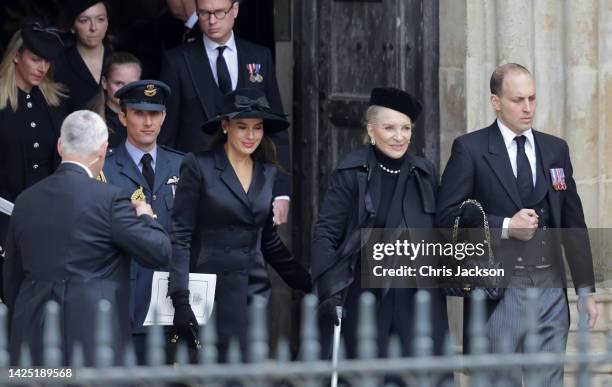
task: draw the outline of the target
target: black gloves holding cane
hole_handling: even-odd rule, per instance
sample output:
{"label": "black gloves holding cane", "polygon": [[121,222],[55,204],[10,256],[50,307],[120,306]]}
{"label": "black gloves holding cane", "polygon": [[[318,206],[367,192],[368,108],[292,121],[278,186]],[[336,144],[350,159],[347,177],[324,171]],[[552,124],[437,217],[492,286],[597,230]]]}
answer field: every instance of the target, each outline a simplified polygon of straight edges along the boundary
{"label": "black gloves holding cane", "polygon": [[336,308],[339,306],[343,306],[344,302],[344,292],[339,292],[321,301],[318,307],[318,314],[320,322],[328,324],[338,326],[340,322]]}

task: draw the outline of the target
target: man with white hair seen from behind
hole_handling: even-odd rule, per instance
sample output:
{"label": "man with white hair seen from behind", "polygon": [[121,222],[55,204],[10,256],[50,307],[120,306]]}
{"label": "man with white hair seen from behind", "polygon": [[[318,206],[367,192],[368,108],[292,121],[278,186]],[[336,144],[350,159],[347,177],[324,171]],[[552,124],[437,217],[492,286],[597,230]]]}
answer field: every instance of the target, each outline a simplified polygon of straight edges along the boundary
{"label": "man with white hair seen from behind", "polygon": [[8,232],[4,276],[5,301],[9,309],[11,364],[17,364],[22,346],[28,346],[32,359],[32,365],[41,365],[45,307],[48,301],[56,301],[59,305],[61,347],[63,352],[62,363],[68,365],[77,342],[82,347],[86,365],[93,365],[94,360],[96,320],[98,305],[103,298],[112,305],[112,344],[116,364],[123,360],[123,350],[130,337],[128,306],[130,257],[134,257],[141,265],[156,268],[166,266],[171,254],[171,243],[162,226],[156,221],[152,209],[146,202],[132,200],[122,189],[100,182],[93,178],[98,175],[104,164],[108,135],[106,125],[100,116],[90,111],[77,111],[67,116],[62,125],[57,149],[63,161],[54,173],[26,190],[17,197]]}

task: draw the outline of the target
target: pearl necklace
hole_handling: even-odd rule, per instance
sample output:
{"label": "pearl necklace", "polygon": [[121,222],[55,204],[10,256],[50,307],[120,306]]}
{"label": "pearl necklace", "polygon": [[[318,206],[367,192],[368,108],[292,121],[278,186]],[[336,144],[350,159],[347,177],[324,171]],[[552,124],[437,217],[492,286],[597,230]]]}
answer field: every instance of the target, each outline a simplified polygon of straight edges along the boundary
{"label": "pearl necklace", "polygon": [[393,170],[386,167],[380,163],[378,163],[379,167],[384,171],[391,174],[399,174],[401,170],[402,169]]}

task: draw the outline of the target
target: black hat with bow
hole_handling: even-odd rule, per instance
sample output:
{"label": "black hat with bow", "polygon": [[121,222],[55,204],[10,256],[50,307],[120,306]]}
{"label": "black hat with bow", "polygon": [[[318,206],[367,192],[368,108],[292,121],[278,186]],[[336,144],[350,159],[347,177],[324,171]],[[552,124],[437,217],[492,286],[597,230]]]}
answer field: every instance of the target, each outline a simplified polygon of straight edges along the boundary
{"label": "black hat with bow", "polygon": [[33,18],[26,18],[21,23],[21,33],[24,46],[29,50],[38,56],[47,60],[53,60],[59,55],[63,48],[63,42],[58,29],[48,26],[41,21]]}
{"label": "black hat with bow", "polygon": [[276,132],[287,129],[289,124],[284,115],[272,111],[266,98],[263,92],[257,89],[247,88],[242,89],[237,89],[224,96],[224,103],[222,112],[202,125],[202,130],[209,134],[213,134],[219,129],[221,121],[228,119],[251,118],[259,118],[263,119],[263,124],[264,132],[269,133]]}

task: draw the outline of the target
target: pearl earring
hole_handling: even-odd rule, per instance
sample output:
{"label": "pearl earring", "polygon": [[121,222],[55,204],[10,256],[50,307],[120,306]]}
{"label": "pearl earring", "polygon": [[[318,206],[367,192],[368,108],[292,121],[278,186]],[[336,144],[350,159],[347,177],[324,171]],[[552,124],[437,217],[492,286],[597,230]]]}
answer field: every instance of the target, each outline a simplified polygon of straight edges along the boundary
{"label": "pearl earring", "polygon": [[375,145],[376,143],[374,137],[373,139],[372,137],[370,141],[371,145]]}
{"label": "pearl earring", "polygon": [[223,134],[227,134],[227,130],[223,130]]}

